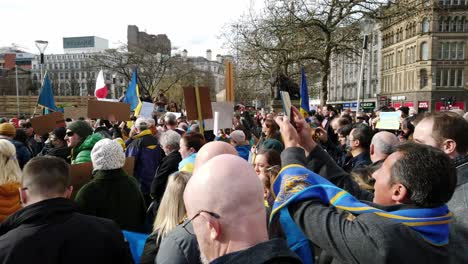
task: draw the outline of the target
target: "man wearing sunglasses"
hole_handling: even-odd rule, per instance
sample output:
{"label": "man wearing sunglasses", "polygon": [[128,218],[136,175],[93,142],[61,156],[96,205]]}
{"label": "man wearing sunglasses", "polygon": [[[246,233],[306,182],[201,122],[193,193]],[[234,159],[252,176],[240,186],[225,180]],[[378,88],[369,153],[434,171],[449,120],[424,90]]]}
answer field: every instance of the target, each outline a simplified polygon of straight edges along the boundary
{"label": "man wearing sunglasses", "polygon": [[79,120],[69,124],[67,127],[65,139],[69,148],[71,148],[71,164],[77,164],[82,163],[91,162],[91,151],[94,146],[97,142],[103,138],[99,133],[93,134],[93,130],[89,124],[84,121]]}
{"label": "man wearing sunglasses", "polygon": [[[265,219],[266,215],[263,198],[263,186],[252,167],[248,162],[237,156],[228,154],[223,154],[213,158],[197,169],[187,185],[184,194],[184,200],[189,220],[185,225],[191,222],[199,245],[203,263],[293,263],[302,263],[298,258],[288,247],[286,241],[279,239],[269,240]],[[224,169],[218,169],[221,163]]]}

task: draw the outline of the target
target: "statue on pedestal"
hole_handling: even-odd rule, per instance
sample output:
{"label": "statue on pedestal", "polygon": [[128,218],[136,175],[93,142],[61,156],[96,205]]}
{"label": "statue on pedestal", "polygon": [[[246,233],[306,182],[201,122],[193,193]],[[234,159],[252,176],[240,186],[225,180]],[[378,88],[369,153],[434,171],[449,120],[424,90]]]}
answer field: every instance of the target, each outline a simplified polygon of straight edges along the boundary
{"label": "statue on pedestal", "polygon": [[280,91],[285,91],[289,93],[291,100],[296,100],[300,99],[300,92],[299,85],[296,83],[290,78],[284,74],[280,72],[274,80],[272,85],[275,89],[274,92],[274,100],[279,100],[281,99],[280,95]]}

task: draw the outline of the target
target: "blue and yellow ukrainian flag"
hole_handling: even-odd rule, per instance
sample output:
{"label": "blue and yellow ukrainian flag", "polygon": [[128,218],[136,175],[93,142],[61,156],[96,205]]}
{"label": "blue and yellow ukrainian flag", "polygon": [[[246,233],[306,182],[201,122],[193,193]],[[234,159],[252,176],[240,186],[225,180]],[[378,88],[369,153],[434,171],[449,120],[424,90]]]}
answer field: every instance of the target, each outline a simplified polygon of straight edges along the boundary
{"label": "blue and yellow ukrainian flag", "polygon": [[302,69],[301,89],[300,96],[301,94],[300,103],[300,112],[304,118],[305,117],[307,117],[304,115],[310,111],[309,106],[309,98],[308,93],[307,82],[305,72],[305,70],[303,66]]}
{"label": "blue and yellow ukrainian flag", "polygon": [[135,112],[135,116],[138,116],[141,109],[142,103],[141,104],[139,89],[137,79],[137,69],[135,68],[132,75],[128,88],[127,88],[125,96],[123,100],[124,103],[129,103],[130,105],[130,110]]}
{"label": "blue and yellow ukrainian flag", "polygon": [[448,244],[449,240],[449,223],[452,217],[452,214],[446,205],[433,208],[423,208],[405,209],[390,211],[385,211],[371,206],[371,205],[361,202],[344,190],[336,186],[324,178],[300,165],[294,164],[283,167],[278,176],[272,183],[272,193],[276,199],[270,216],[270,220],[279,214],[279,221],[283,228],[289,247],[307,264],[313,264],[313,254],[310,243],[307,237],[297,225],[289,212],[288,206],[301,201],[313,199],[317,199],[321,200],[323,204],[343,210],[355,216],[366,213],[372,213],[384,218],[390,219],[398,223],[400,223],[417,232],[429,245],[436,246],[443,246]]}

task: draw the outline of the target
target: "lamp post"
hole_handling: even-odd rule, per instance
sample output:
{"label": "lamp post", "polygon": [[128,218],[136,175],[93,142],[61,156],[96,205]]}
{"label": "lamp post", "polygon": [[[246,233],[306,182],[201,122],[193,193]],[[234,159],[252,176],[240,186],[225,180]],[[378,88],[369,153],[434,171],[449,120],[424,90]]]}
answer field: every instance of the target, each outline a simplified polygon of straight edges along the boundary
{"label": "lamp post", "polygon": [[46,49],[48,45],[48,41],[38,40],[37,41],[36,39],[35,44],[38,49],[40,53],[40,75],[41,85],[42,87],[43,79],[43,73],[44,55],[45,49]]}
{"label": "lamp post", "polygon": [[363,18],[361,22],[361,31],[364,37],[363,42],[361,60],[361,65],[360,72],[357,89],[357,96],[356,113],[359,112],[360,106],[360,101],[361,91],[363,87],[362,83],[363,81],[364,70],[365,54],[367,50],[368,42],[368,36],[371,32],[373,26],[372,21],[366,18]]}

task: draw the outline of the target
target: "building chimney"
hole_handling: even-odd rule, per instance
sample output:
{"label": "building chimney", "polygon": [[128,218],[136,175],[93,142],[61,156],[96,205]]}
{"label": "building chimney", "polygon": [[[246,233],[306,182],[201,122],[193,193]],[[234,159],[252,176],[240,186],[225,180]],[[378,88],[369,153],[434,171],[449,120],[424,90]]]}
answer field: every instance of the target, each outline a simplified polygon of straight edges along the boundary
{"label": "building chimney", "polygon": [[182,51],[182,56],[183,58],[187,58],[188,51],[185,49]]}
{"label": "building chimney", "polygon": [[218,63],[222,63],[222,56],[219,54],[217,54],[216,57],[216,59]]}
{"label": "building chimney", "polygon": [[212,61],[212,53],[211,49],[207,49],[209,50],[206,50],[206,58],[208,61]]}

